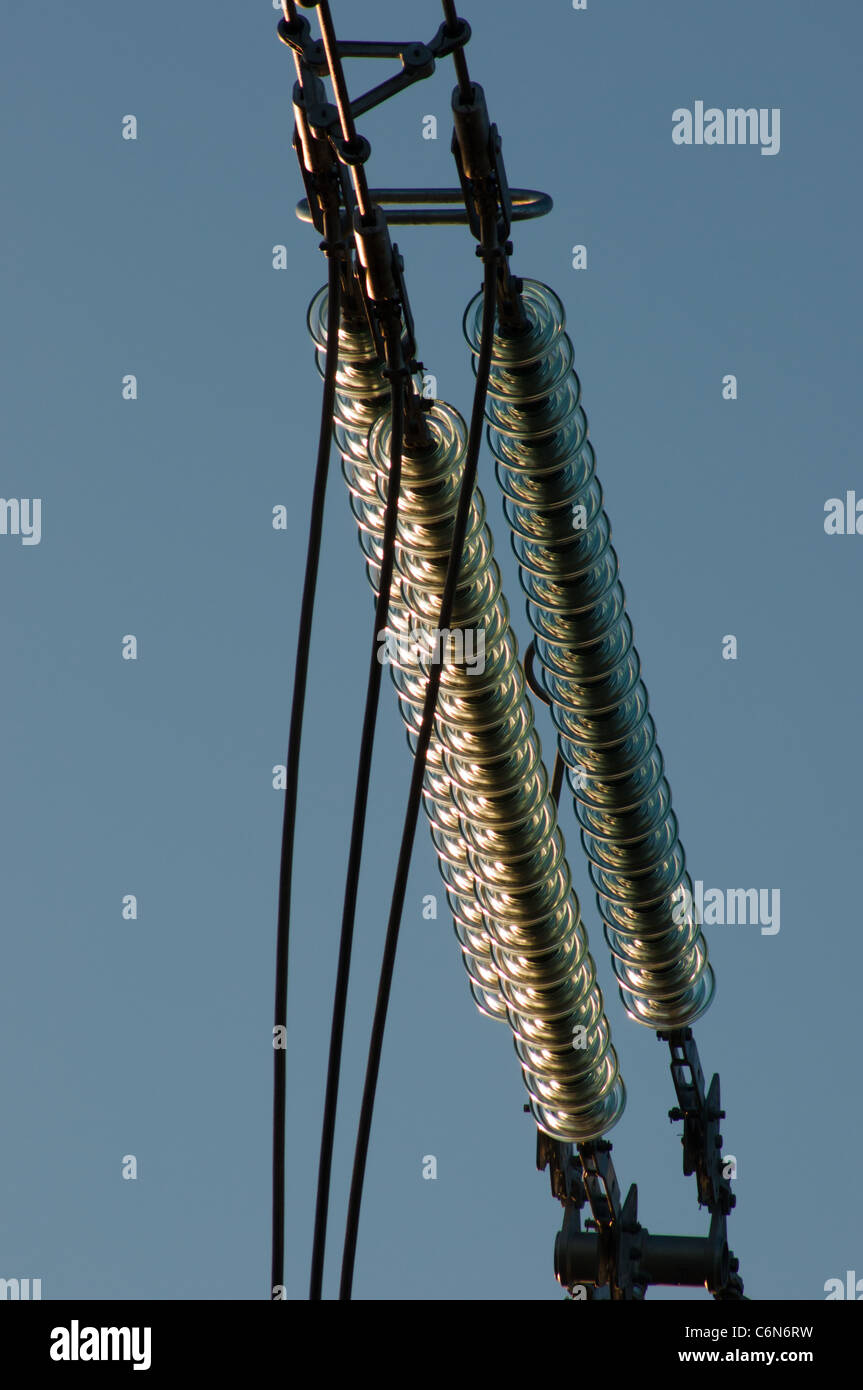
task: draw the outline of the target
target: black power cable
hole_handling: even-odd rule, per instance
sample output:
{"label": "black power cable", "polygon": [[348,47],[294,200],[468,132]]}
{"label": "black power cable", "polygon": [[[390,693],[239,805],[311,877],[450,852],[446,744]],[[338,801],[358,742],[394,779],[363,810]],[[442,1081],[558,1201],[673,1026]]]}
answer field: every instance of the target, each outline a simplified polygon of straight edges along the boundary
{"label": "black power cable", "polygon": [[[274,1051],[273,1155],[271,1299],[277,1298],[275,1290],[284,1287],[285,1160],[287,1068],[286,1063],[289,941],[292,874],[302,731],[314,606],[332,437],[341,307],[339,265],[335,244],[328,239],[322,244],[328,255],[329,309],[319,441],[297,647],[286,771],[286,784],[280,858],[277,924]],[[276,1029],[281,1029],[283,1046],[277,1046]]]}
{"label": "black power cable", "polygon": [[[426,758],[431,739],[443,664],[437,661],[431,665],[415,754],[383,955],[358,1128],[348,1208],[339,1298],[350,1301],[352,1288],[361,1202],[381,1054],[400,926],[423,787]],[[466,457],[438,623],[438,631],[449,630],[475,486],[491,360],[497,297],[497,263],[501,253],[498,249],[484,251],[485,262],[482,337]]]}
{"label": "black power cable", "polygon": [[333,1009],[319,1163],[309,1298],[313,1301],[321,1300],[332,1161],[345,1018],[364,831],[382,670],[378,642],[387,622],[394,566],[404,431],[404,388],[410,375],[402,357],[400,317],[396,313],[382,326],[387,358],[386,374],[392,379],[392,421],[390,463],[379,582],[356,786]]}

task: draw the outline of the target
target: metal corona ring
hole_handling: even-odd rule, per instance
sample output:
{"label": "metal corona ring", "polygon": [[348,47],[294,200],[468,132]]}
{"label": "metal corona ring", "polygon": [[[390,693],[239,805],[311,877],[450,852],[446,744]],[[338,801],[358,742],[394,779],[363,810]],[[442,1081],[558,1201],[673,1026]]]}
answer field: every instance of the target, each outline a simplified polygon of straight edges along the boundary
{"label": "metal corona ring", "polygon": [[[427,772],[425,804],[474,997],[482,1011],[496,1013],[498,998],[511,1028],[535,1120],[542,1130],[560,1139],[585,1142],[606,1132],[624,1112],[625,1092],[568,867],[496,563],[481,493],[475,492],[451,630],[484,634],[484,669],[468,670],[464,660],[445,655],[436,721],[435,760]],[[404,449],[390,626],[397,639],[390,665],[412,750],[420,727],[430,656],[419,650],[406,661],[400,643],[416,631],[435,632],[466,450],[466,426],[456,411],[438,401],[427,415],[431,443]],[[335,431],[372,588],[377,591],[389,460],[389,389],[363,323],[341,324],[342,355],[337,380]],[[320,355],[326,342],[326,289],[313,299],[308,322]]]}
{"label": "metal corona ring", "polygon": [[[692,889],[640,667],[599,482],[562,305],[548,286],[526,279],[522,298],[530,326],[518,335],[496,330],[487,408],[488,434],[533,630],[542,685],[550,703],[608,943],[624,1006],[632,1019],[654,1028],[685,1027],[706,1010],[714,992],[714,978],[693,904]],[[470,302],[464,318],[465,337],[476,359],[481,338],[481,295]]]}

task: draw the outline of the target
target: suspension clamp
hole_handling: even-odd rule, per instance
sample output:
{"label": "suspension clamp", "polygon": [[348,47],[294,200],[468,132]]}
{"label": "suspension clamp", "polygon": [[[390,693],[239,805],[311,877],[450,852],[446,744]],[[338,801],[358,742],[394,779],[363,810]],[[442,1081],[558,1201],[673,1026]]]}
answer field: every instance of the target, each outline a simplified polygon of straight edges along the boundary
{"label": "suspension clamp", "polygon": [[[641,1301],[650,1285],[699,1286],[708,1288],[716,1299],[739,1299],[743,1297],[737,1262],[727,1248],[724,1211],[714,1211],[707,1237],[651,1235],[637,1220],[637,1185],[630,1186],[624,1203],[620,1202],[619,1187],[611,1156],[611,1145],[602,1139],[575,1146],[538,1132],[537,1167],[541,1170],[549,1166],[552,1193],[564,1206],[563,1225],[555,1240],[554,1263],[556,1279],[576,1299],[576,1289],[588,1300]],[[582,1230],[581,1211],[589,1203],[592,1215]]]}

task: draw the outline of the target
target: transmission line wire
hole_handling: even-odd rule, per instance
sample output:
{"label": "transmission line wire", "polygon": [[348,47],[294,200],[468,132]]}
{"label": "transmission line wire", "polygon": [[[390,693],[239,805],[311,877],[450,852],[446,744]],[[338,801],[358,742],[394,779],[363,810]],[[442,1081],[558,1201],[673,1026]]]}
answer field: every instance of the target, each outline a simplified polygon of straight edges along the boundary
{"label": "transmission line wire", "polygon": [[404,390],[407,371],[402,360],[400,319],[395,318],[384,331],[389,374],[392,382],[391,405],[392,426],[390,463],[379,582],[356,786],[342,920],[321,1137],[309,1297],[313,1301],[321,1300],[330,1186],[333,1142],[335,1129],[347,997],[372,758],[382,672],[377,641],[387,623],[394,565],[404,430]]}
{"label": "transmission line wire", "polygon": [[287,1090],[287,1014],[291,892],[301,744],[314,607],[333,426],[341,304],[339,264],[331,246],[328,266],[329,310],[319,439],[297,646],[286,770],[286,783],[280,857],[277,926],[274,1037],[273,1157],[271,1299],[275,1297],[275,1289],[284,1287],[286,1094]]}

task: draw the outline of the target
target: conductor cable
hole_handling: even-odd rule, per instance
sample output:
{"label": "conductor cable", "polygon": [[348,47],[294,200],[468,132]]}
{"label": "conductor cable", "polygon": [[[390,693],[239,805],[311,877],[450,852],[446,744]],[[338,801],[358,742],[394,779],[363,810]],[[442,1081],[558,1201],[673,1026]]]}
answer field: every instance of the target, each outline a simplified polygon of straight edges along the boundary
{"label": "conductor cable", "polygon": [[[274,1047],[271,1299],[279,1299],[284,1285],[284,1269],[287,1081],[286,1048],[292,874],[298,794],[299,765],[314,608],[333,429],[333,416],[339,348],[340,295],[339,244],[328,239],[322,244],[328,255],[328,289],[331,314],[327,335],[319,439],[296,655],[286,769],[286,782],[280,857],[277,921]],[[285,1046],[276,1046],[279,1029]]]}
{"label": "conductor cable", "polygon": [[392,425],[389,482],[385,518],[380,587],[376,604],[357,777],[341,929],[321,1137],[309,1297],[313,1301],[321,1300],[333,1146],[338,1098],[345,1019],[360,870],[382,670],[378,655],[378,636],[386,628],[392,583],[404,432],[404,390],[410,374],[402,359],[400,317],[394,312],[384,323],[383,328],[391,386],[391,411]]}

